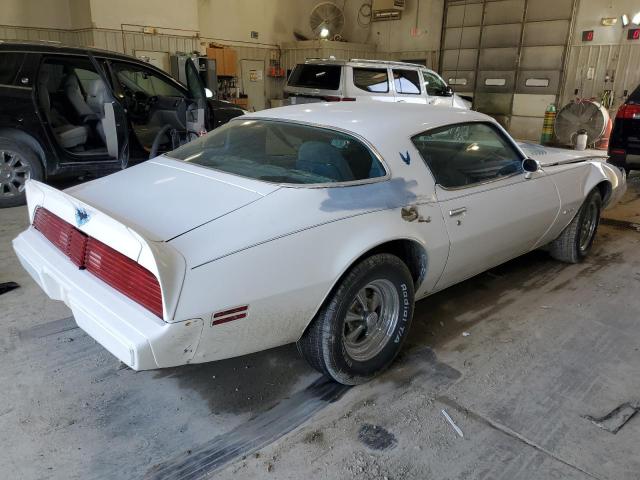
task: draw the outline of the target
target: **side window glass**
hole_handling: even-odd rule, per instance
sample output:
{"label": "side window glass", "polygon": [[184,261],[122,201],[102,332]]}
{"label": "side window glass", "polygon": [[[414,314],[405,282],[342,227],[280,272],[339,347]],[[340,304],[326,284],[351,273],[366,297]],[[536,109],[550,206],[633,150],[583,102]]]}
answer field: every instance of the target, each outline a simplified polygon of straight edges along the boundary
{"label": "side window glass", "polygon": [[381,93],[385,93],[389,92],[389,86],[387,70],[385,69],[359,68],[353,68],[353,82],[356,87],[367,92]]}
{"label": "side window glass", "polygon": [[0,53],[0,84],[10,85],[13,84],[22,65],[24,54],[22,53]]}
{"label": "side window glass", "polygon": [[423,71],[423,76],[426,90],[429,96],[441,96],[446,87],[446,85],[442,79],[430,72]]}
{"label": "side window glass", "polygon": [[164,79],[160,77],[155,73],[140,66],[125,64],[114,64],[114,68],[115,74],[123,89],[133,93],[140,92],[149,96],[159,96],[180,97],[184,96],[182,92]]}
{"label": "side window glass", "polygon": [[419,74],[417,70],[403,70],[393,69],[394,85],[397,93],[406,94],[420,94],[421,92]]}
{"label": "side window glass", "polygon": [[489,124],[479,123],[468,123],[442,127],[422,133],[413,137],[412,141],[434,176],[437,183],[446,188],[459,188],[489,181],[522,172],[522,157],[495,127]]}
{"label": "side window glass", "polygon": [[74,71],[84,92],[88,92],[92,84],[97,80],[101,79],[98,73],[94,71],[81,68],[75,68]]}

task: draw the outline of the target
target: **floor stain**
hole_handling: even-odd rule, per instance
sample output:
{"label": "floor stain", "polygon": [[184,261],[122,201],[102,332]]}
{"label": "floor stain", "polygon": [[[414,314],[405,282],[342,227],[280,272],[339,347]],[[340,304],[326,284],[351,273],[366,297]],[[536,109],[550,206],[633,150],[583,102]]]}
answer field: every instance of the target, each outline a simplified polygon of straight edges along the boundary
{"label": "floor stain", "polygon": [[207,477],[218,471],[237,458],[249,455],[268,445],[307,421],[317,412],[342,397],[350,387],[336,383],[324,377],[320,377],[307,387],[279,403],[271,409],[258,415],[231,431],[214,438],[203,445],[192,448],[175,458],[152,467],[143,478],[148,480],[163,479],[195,480]]}
{"label": "floor stain", "polygon": [[397,444],[396,437],[391,433],[382,427],[380,426],[368,424],[363,424],[359,430],[358,435],[359,440],[368,447],[374,450],[386,450],[394,448]]}

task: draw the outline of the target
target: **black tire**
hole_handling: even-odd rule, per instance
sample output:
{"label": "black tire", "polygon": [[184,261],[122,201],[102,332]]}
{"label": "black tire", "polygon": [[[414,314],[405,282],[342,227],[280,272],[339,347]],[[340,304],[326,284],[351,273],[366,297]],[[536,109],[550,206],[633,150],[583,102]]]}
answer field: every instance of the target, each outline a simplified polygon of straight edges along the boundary
{"label": "black tire", "polygon": [[[368,257],[352,268],[333,290],[309,327],[297,343],[298,350],[311,366],[339,383],[353,385],[365,382],[379,374],[390,365],[398,353],[408,333],[414,309],[414,288],[411,274],[404,262],[394,255],[383,253]],[[364,292],[364,303],[357,297]],[[362,320],[352,320],[360,314]],[[357,314],[359,304],[362,312]],[[365,348],[368,341],[371,348]],[[397,316],[389,313],[397,311]],[[347,321],[347,312],[351,319]],[[353,340],[347,339],[348,334]]]}
{"label": "black tire", "polygon": [[[589,195],[572,221],[565,229],[559,237],[550,244],[549,252],[552,257],[560,261],[568,263],[578,263],[584,259],[588,253],[592,245],[599,224],[602,201],[600,192],[595,188]],[[588,222],[596,222],[592,224]]]}
{"label": "black tire", "polygon": [[26,202],[26,195],[24,189],[24,181],[28,178],[39,180],[43,179],[43,170],[42,165],[38,157],[29,147],[22,143],[6,138],[0,138],[0,208],[12,207],[22,205]]}

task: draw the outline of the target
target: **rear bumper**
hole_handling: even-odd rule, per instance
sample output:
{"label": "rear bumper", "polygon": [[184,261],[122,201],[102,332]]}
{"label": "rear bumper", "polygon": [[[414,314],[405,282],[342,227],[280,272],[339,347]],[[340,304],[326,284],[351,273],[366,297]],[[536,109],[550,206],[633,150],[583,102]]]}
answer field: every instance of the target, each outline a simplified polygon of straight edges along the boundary
{"label": "rear bumper", "polygon": [[31,227],[13,240],[13,246],[21,264],[50,298],[63,301],[72,311],[78,326],[121,361],[136,370],[142,370],[181,365],[191,362],[201,336],[203,323],[201,319],[170,323],[165,322],[112,288],[86,271],[78,269],[71,261],[36,230]]}
{"label": "rear bumper", "polygon": [[609,157],[608,162],[620,168],[630,168],[634,169],[636,168],[640,168],[640,154],[630,154],[628,153],[624,155],[619,155],[613,154]]}

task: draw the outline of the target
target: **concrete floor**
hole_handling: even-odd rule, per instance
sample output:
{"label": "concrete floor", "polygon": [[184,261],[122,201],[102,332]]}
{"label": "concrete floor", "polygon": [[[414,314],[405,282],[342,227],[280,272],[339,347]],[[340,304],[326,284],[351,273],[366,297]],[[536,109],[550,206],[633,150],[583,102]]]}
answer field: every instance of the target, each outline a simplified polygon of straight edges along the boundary
{"label": "concrete floor", "polygon": [[[121,367],[117,361],[77,327],[64,304],[48,300],[17,263],[9,242],[26,225],[25,208],[0,210],[0,282],[17,281],[22,287],[0,296],[0,456],[0,478],[41,479],[145,478],[244,478],[515,479],[637,479],[640,468],[640,415],[623,422],[640,404],[640,339],[637,326],[640,302],[640,176],[634,176],[622,205],[607,213],[590,257],[583,264],[568,266],[551,260],[544,252],[533,252],[418,303],[409,342],[395,366],[370,384],[349,389],[324,381],[299,358],[292,345],[245,357],[202,365],[139,373]],[[598,427],[585,416],[600,417],[627,403],[604,424],[621,427],[616,434]],[[460,429],[463,437],[444,419],[444,409]]]}

